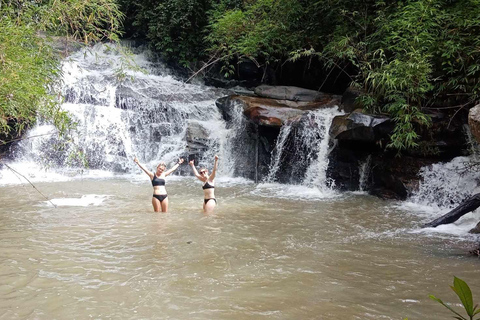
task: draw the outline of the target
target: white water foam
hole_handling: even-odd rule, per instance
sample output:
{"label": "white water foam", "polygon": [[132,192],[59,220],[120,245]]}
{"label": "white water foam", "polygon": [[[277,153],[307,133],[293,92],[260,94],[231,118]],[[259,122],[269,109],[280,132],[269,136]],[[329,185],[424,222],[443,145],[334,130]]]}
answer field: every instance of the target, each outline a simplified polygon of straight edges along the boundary
{"label": "white water foam", "polygon": [[52,206],[52,203],[57,206],[61,207],[68,206],[80,207],[95,206],[100,206],[104,201],[104,200],[108,198],[108,195],[87,194],[82,196],[81,198],[55,198],[48,201],[44,201],[43,204],[50,206]]}
{"label": "white water foam", "polygon": [[479,185],[480,181],[480,169],[475,164],[472,158],[468,157],[458,157],[447,163],[438,163],[421,169],[420,174],[422,178],[418,190],[409,200],[410,202],[433,207],[440,210],[447,209],[451,209],[455,207],[468,197],[480,191]]}
{"label": "white water foam", "polygon": [[[422,178],[417,192],[404,202],[396,205],[397,208],[408,213],[421,217],[422,223],[426,223],[442,216],[457,206],[463,201],[473,194],[480,192],[480,170],[475,164],[475,157],[458,157],[447,163],[438,163],[421,169],[420,173]],[[415,233],[437,233],[465,236],[480,220],[480,210],[478,209],[473,212],[468,213],[454,223],[439,226],[435,228],[421,228],[411,231]]]}
{"label": "white water foam", "polygon": [[303,185],[293,185],[274,183],[262,183],[257,185],[255,189],[251,191],[251,194],[262,197],[273,198],[278,198],[300,200],[311,201],[315,201],[336,198],[341,196],[341,194],[330,189],[305,186]]}

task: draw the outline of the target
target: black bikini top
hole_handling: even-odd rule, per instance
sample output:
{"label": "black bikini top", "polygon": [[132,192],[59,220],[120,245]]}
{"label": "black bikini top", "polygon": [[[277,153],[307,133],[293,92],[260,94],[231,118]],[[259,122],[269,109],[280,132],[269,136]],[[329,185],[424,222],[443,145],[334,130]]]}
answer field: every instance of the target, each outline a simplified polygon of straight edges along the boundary
{"label": "black bikini top", "polygon": [[214,186],[210,185],[208,182],[208,180],[202,187],[202,189],[207,189],[214,188]]}
{"label": "black bikini top", "polygon": [[165,186],[165,179],[161,179],[159,178],[154,174],[154,176],[152,180],[152,185],[155,186]]}

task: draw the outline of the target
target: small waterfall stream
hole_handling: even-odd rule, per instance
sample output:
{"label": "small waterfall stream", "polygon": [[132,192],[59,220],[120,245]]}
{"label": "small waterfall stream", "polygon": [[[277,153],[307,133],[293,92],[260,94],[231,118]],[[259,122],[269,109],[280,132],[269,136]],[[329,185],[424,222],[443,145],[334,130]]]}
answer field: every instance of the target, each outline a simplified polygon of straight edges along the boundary
{"label": "small waterfall stream", "polygon": [[365,191],[367,186],[369,176],[371,167],[371,155],[368,155],[364,161],[360,164],[359,171],[359,191]]}
{"label": "small waterfall stream", "polygon": [[265,177],[265,182],[270,183],[275,182],[276,178],[275,177],[279,169],[281,162],[285,144],[290,133],[292,128],[292,124],[284,124],[281,128],[279,134],[277,138],[276,144],[272,153],[271,162],[269,168],[269,172],[266,178]]}
{"label": "small waterfall stream", "polygon": [[479,153],[478,144],[472,136],[468,126],[465,126],[465,132],[471,153],[469,157],[457,157],[446,163],[438,163],[421,169],[420,174],[422,178],[417,192],[411,196],[410,201],[418,204],[446,210],[454,208],[471,195],[480,192],[480,176]]}
{"label": "small waterfall stream", "polygon": [[417,192],[408,200],[422,205],[436,207],[442,209],[452,209],[468,197],[480,191],[479,187],[480,179],[480,169],[472,157],[458,157],[447,163],[439,163],[423,168],[420,173],[422,179]]}
{"label": "small waterfall stream", "polygon": [[343,114],[336,108],[329,109],[320,109],[310,113],[307,118],[311,125],[305,127],[305,129],[301,131],[301,139],[309,151],[305,156],[305,160],[311,160],[304,177],[303,184],[309,186],[327,190],[331,190],[334,186],[334,181],[327,178],[326,173],[328,165],[329,143],[329,130],[334,117]]}
{"label": "small waterfall stream", "polygon": [[328,164],[329,144],[329,131],[332,120],[335,116],[342,114],[336,107],[332,108],[324,108],[306,112],[300,119],[295,122],[284,125],[281,128],[273,149],[269,170],[264,182],[268,183],[279,182],[302,186],[315,189],[325,196],[331,195],[334,187],[334,181],[326,177],[326,172]]}

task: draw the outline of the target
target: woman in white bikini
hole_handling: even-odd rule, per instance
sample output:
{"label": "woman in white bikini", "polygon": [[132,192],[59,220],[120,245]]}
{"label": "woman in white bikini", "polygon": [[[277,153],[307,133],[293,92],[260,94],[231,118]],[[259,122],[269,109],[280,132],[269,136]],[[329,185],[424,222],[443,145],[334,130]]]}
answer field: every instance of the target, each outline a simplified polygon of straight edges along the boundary
{"label": "woman in white bikini", "polygon": [[205,213],[209,213],[213,212],[217,202],[215,198],[214,191],[214,181],[217,169],[217,166],[219,157],[215,154],[214,166],[212,171],[209,176],[207,168],[201,168],[198,173],[194,164],[194,160],[190,160],[189,164],[192,168],[194,174],[198,179],[204,183],[202,187],[204,193],[204,197],[203,210]]}
{"label": "woman in white bikini", "polygon": [[156,173],[152,173],[141,164],[135,156],[134,162],[149,176],[153,186],[154,192],[153,190],[152,204],[155,212],[167,212],[168,210],[169,201],[167,196],[167,192],[165,186],[165,178],[173,172],[184,162],[184,158],[180,158],[176,164],[170,169],[166,171],[166,164],[162,161],[157,167]]}

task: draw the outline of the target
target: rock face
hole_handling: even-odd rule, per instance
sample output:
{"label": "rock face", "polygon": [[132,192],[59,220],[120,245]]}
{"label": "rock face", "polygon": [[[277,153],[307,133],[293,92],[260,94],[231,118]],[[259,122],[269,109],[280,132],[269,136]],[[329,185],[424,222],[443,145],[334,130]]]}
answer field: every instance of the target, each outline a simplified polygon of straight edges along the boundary
{"label": "rock face", "polygon": [[330,128],[330,136],[334,139],[345,140],[360,141],[375,142],[387,137],[393,128],[394,124],[389,117],[365,114],[356,111],[349,114],[335,117]]}
{"label": "rock face", "polygon": [[383,198],[400,199],[405,199],[418,187],[419,179],[418,173],[421,167],[441,161],[447,161],[457,156],[464,155],[465,143],[465,135],[463,131],[464,120],[460,118],[456,119],[440,114],[431,114],[432,124],[429,128],[418,127],[417,131],[421,137],[418,148],[404,153],[399,157],[396,151],[385,147],[391,142],[389,137],[394,127],[394,123],[386,117],[364,114],[356,110],[352,113],[334,118],[330,131],[330,137],[336,141],[336,146],[331,153],[327,175],[335,181],[336,186],[342,190],[359,190],[360,179],[365,179],[363,190]]}
{"label": "rock face", "polygon": [[480,143],[480,104],[470,109],[468,117],[468,124],[470,128],[470,130],[472,134],[479,143]]}

